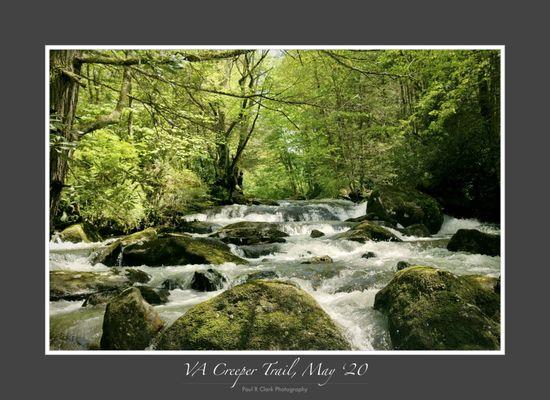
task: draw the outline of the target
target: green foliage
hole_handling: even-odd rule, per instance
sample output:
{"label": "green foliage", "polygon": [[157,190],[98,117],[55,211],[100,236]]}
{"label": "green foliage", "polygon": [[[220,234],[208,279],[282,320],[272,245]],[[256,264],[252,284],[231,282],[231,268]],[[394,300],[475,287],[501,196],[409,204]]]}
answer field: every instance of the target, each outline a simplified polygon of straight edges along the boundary
{"label": "green foliage", "polygon": [[[138,226],[172,223],[182,215],[208,206],[217,192],[228,193],[227,188],[215,186],[232,179],[232,165],[244,173],[245,196],[270,199],[350,196],[355,199],[366,196],[375,186],[394,184],[419,188],[435,196],[450,213],[498,221],[500,138],[500,83],[498,51],[454,50],[387,50],[379,51],[321,50],[257,51],[250,55],[200,62],[184,62],[177,51],[106,50],[102,51],[85,51],[85,55],[101,56],[117,60],[140,56],[143,62],[131,66],[132,82],[130,96],[119,115],[107,128],[86,134],[79,140],[64,140],[60,116],[52,115],[50,143],[52,153],[69,153],[70,176],[63,194],[64,208],[99,226],[120,230],[130,230]],[[119,102],[123,65],[93,63],[84,65],[81,73],[88,86],[81,88],[74,126],[76,130],[111,114]]]}
{"label": "green foliage", "polygon": [[116,229],[126,230],[137,226],[144,216],[145,209],[143,205],[144,193],[139,182],[139,161],[137,149],[130,144],[122,141],[109,130],[99,130],[82,139],[74,155],[71,165],[70,187],[65,191],[66,201],[72,204],[77,204],[80,209],[80,213],[83,218],[100,227],[111,226]]}

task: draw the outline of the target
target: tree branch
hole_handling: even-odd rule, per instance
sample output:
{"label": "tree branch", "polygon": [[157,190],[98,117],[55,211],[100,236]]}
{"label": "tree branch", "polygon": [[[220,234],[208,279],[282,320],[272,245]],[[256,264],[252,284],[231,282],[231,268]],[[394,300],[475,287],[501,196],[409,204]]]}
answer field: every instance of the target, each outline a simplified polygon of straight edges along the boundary
{"label": "tree branch", "polygon": [[77,130],[79,135],[81,136],[96,130],[119,122],[124,108],[129,104],[129,96],[131,85],[131,80],[130,69],[126,66],[124,69],[122,82],[118,100],[114,110],[108,115],[99,116],[96,120],[84,126]]}
{"label": "tree branch", "polygon": [[349,69],[367,76],[373,76],[371,75],[380,76],[387,76],[395,78],[402,78],[406,76],[387,72],[372,71],[368,71],[360,69],[341,60],[341,58],[332,52],[327,50],[322,50],[321,52],[329,56],[339,64]]}
{"label": "tree branch", "polygon": [[142,64],[172,64],[183,61],[192,62],[199,62],[231,58],[254,51],[255,50],[230,50],[226,51],[204,51],[200,54],[194,54],[178,51],[172,54],[180,57],[176,58],[172,56],[158,57],[147,57],[139,56],[124,58],[118,58],[100,55],[90,55],[78,57],[76,60],[80,63],[89,63],[115,65],[126,66]]}

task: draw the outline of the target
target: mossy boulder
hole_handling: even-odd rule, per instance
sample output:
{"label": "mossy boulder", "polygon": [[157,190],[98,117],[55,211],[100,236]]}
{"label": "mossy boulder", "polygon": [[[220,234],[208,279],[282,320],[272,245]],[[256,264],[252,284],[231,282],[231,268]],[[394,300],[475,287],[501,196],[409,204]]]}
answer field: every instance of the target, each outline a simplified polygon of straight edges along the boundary
{"label": "mossy boulder", "polygon": [[376,241],[390,241],[401,242],[401,239],[387,229],[372,222],[368,221],[363,221],[351,229],[333,236],[336,239],[342,239],[364,243],[369,240]]}
{"label": "mossy boulder", "polygon": [[162,237],[142,243],[133,244],[124,248],[120,261],[122,266],[134,266],[145,265],[154,267],[157,266],[180,265],[197,264],[219,264],[230,262],[241,264],[247,264],[245,260],[231,253],[229,247],[221,241],[210,238],[197,238],[182,236],[169,236]]}
{"label": "mossy boulder", "polygon": [[59,237],[62,241],[75,243],[82,242],[97,242],[102,240],[100,235],[97,232],[90,224],[84,223],[77,223],[79,224],[74,224],[66,228],[59,233]]}
{"label": "mossy boulder", "polygon": [[325,236],[325,235],[322,231],[315,229],[313,229],[310,234],[310,237],[313,238],[317,238]]}
{"label": "mossy boulder", "polygon": [[440,206],[436,200],[429,196],[412,188],[391,187],[387,186],[378,188],[372,192],[368,199],[366,216],[370,219],[377,219],[394,223],[398,223],[406,227],[415,224],[422,224],[426,226],[431,234],[437,233],[441,228],[443,221],[443,214]]}
{"label": "mossy boulder", "polygon": [[206,291],[206,292],[219,290],[223,288],[223,285],[227,280],[224,275],[214,269],[210,268],[205,271],[195,271],[192,279],[190,287],[195,290],[200,291]]}
{"label": "mossy boulder", "polygon": [[50,300],[55,301],[63,299],[66,300],[83,300],[93,293],[117,290],[130,286],[132,283],[127,276],[109,271],[96,272],[82,271],[58,270],[54,270],[49,272],[50,280]]}
{"label": "mossy boulder", "polygon": [[244,221],[225,226],[217,232],[211,236],[219,238],[224,242],[239,245],[249,245],[267,243],[284,243],[286,239],[283,239],[289,235],[279,229],[279,225],[275,223],[263,222],[252,222]]}
{"label": "mossy boulder", "polygon": [[150,304],[145,301],[138,288],[134,287],[124,291],[117,296],[107,305],[103,321],[103,331],[100,344],[101,349],[108,350],[143,350],[148,346],[153,338],[163,327],[163,323],[159,315]]}
{"label": "mossy boulder", "polygon": [[390,283],[376,294],[374,307],[388,316],[390,334],[394,348],[401,350],[494,350],[500,348],[500,324],[499,320],[500,298],[479,276],[461,277],[440,269],[421,266],[412,266],[396,273]]}
{"label": "mossy boulder", "polygon": [[459,229],[451,238],[447,246],[448,251],[463,251],[471,253],[488,255],[491,256],[496,256],[500,255],[500,236],[486,233],[473,229]]}
{"label": "mossy boulder", "polygon": [[213,298],[194,307],[176,321],[160,335],[155,347],[160,350],[177,350],[181,349],[194,350],[347,350],[351,347],[338,328],[330,318],[307,293],[292,285],[284,283],[255,280],[235,287]]}
{"label": "mossy boulder", "polygon": [[157,238],[158,236],[157,231],[153,228],[149,228],[118,239],[109,244],[106,248],[100,250],[94,254],[91,260],[92,264],[100,263],[109,266],[119,266],[121,251],[127,246],[138,243],[143,243]]}

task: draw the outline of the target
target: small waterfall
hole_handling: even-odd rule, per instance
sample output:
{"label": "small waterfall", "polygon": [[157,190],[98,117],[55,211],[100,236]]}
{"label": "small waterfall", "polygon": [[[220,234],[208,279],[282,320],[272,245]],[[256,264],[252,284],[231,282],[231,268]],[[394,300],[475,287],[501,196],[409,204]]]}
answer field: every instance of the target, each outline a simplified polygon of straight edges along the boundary
{"label": "small waterfall", "polygon": [[344,200],[328,200],[294,201],[281,201],[278,206],[253,205],[234,205],[224,206],[213,209],[206,213],[199,213],[186,216],[186,221],[193,221],[193,220],[214,222],[221,224],[228,224],[233,222],[246,221],[275,222],[295,222],[302,221],[306,222],[327,221],[340,221],[361,216],[366,213],[366,202],[357,204]]}

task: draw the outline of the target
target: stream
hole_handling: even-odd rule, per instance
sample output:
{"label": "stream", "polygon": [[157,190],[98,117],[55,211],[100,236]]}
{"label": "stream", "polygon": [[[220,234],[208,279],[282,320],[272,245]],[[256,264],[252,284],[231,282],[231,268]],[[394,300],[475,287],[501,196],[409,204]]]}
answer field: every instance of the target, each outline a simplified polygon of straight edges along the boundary
{"label": "stream", "polygon": [[[346,219],[366,215],[366,203],[357,204],[342,200],[313,200],[309,201],[280,201],[278,206],[250,205],[235,205],[213,208],[207,213],[190,215],[185,219],[211,222],[221,226],[241,221],[279,222],[282,230],[290,235],[284,243],[274,245],[271,253],[257,258],[247,258],[242,248],[230,244],[233,253],[248,260],[248,265],[223,264],[215,267],[228,278],[223,289],[215,292],[199,292],[191,289],[171,291],[168,303],[154,307],[168,326],[192,307],[244,281],[246,274],[259,271],[276,271],[280,279],[293,282],[310,294],[339,326],[355,350],[391,350],[391,345],[384,315],[372,309],[375,294],[389,282],[395,273],[397,262],[402,261],[445,269],[457,274],[484,274],[494,276],[500,276],[500,257],[447,251],[446,244],[453,233],[462,228],[473,228],[490,233],[499,233],[498,226],[483,224],[473,219],[458,219],[446,216],[440,232],[427,238],[405,236],[396,230],[389,229],[404,242],[368,242],[364,244],[345,240],[332,240],[331,235],[350,229]],[[49,302],[51,349],[85,350],[98,348],[102,330],[102,322],[105,305],[82,307],[83,301],[61,301]],[[49,270],[101,271],[110,269],[102,264],[92,265],[89,260],[94,252],[106,246],[109,241],[94,243],[78,243],[50,242]],[[212,265],[180,265],[161,267],[138,267],[152,276],[149,286],[159,286],[166,278],[177,277],[190,283],[194,271],[209,269]],[[328,264],[300,264],[309,257],[329,255],[335,262]],[[313,228],[321,231],[326,235],[316,239],[309,237]],[[361,256],[368,251],[374,252],[377,257],[365,259]],[[208,236],[199,234],[193,236]]]}

